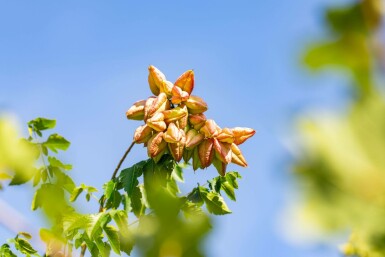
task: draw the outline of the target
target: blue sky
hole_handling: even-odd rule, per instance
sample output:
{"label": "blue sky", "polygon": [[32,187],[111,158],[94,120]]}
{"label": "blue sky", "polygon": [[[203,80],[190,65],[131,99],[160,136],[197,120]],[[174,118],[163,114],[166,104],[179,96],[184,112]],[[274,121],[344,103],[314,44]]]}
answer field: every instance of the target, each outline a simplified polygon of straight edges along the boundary
{"label": "blue sky", "polygon": [[[57,119],[57,130],[72,142],[70,150],[61,157],[74,165],[73,175],[78,183],[82,182],[99,187],[108,179],[124,151],[131,141],[134,129],[140,124],[125,118],[125,111],[137,100],[147,98],[150,94],[147,82],[147,68],[151,63],[162,70],[172,82],[186,69],[194,69],[196,78],[194,93],[205,99],[209,106],[208,116],[216,120],[219,125],[228,127],[243,126],[252,127],[259,132],[241,147],[249,164],[249,168],[231,167],[243,173],[237,203],[230,203],[233,214],[215,219],[215,229],[210,238],[209,252],[211,257],[234,256],[253,257],[258,256],[289,257],[338,256],[337,249],[323,245],[302,246],[291,244],[280,233],[278,222],[294,188],[290,170],[289,154],[282,143],[292,132],[293,119],[303,111],[324,106],[337,106],[344,94],[343,88],[333,86],[342,82],[341,78],[309,75],[300,65],[300,55],[306,44],[322,36],[322,9],[330,5],[345,2],[328,0],[266,1],[149,1],[17,1],[0,0],[0,109],[18,116],[21,125],[38,116]],[[0,199],[7,200],[36,226],[42,221],[28,210],[32,192],[18,187],[0,192]],[[217,175],[213,168],[193,174],[192,170],[187,170],[189,182],[185,188]],[[126,161],[126,166],[146,157],[145,149],[138,145]],[[0,228],[0,242],[13,235]],[[85,212],[98,209],[95,202],[91,207],[83,207]]]}

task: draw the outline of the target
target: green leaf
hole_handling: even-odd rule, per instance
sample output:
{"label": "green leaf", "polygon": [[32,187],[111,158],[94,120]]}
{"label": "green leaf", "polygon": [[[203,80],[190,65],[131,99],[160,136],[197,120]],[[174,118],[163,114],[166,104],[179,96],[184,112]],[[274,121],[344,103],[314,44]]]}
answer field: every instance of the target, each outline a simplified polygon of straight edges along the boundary
{"label": "green leaf", "polygon": [[184,182],[183,174],[183,170],[180,164],[176,164],[174,169],[172,173],[173,178],[178,181],[180,182]]}
{"label": "green leaf", "polygon": [[106,223],[108,223],[111,218],[109,214],[110,213],[100,213],[96,215],[92,215],[92,221],[91,225],[87,230],[88,235],[91,239],[95,239],[97,236],[98,231],[104,227]]}
{"label": "green leaf", "polygon": [[200,187],[199,186],[199,191],[206,205],[208,211],[213,214],[218,215],[222,215],[231,213],[230,209],[229,209],[224,200],[220,195],[221,194],[211,191],[210,193],[206,188]]}
{"label": "green leaf", "polygon": [[128,196],[131,197],[134,189],[138,184],[138,177],[142,176],[143,169],[147,162],[146,161],[142,161],[138,163],[137,163],[131,167],[126,169],[122,170],[120,176],[120,181],[122,182],[124,190],[126,191]]}
{"label": "green leaf", "polygon": [[8,174],[4,172],[0,172],[0,180],[7,180],[12,178],[13,177]]}
{"label": "green leaf", "polygon": [[103,242],[101,238],[98,238],[94,241],[98,249],[101,256],[102,257],[109,257],[110,255],[111,248],[109,244],[105,242]]}
{"label": "green leaf", "polygon": [[60,135],[55,133],[55,134],[50,135],[46,141],[42,144],[47,147],[52,151],[56,153],[59,151],[57,150],[67,150],[70,145],[70,142]]}
{"label": "green leaf", "polygon": [[63,229],[68,233],[69,233],[74,230],[87,230],[91,228],[95,222],[95,215],[89,214],[85,214],[71,213],[73,214],[68,214],[63,217]]}
{"label": "green leaf", "polygon": [[72,165],[68,164],[64,164],[59,160],[54,157],[50,156],[49,155],[48,160],[49,162],[52,167],[62,168],[62,169],[66,170],[70,170],[72,169]]}
{"label": "green leaf", "polygon": [[29,255],[37,253],[37,252],[31,245],[28,241],[22,238],[16,238],[15,247],[17,250],[24,254]]}
{"label": "green leaf", "polygon": [[108,225],[104,227],[105,235],[106,233],[109,242],[113,251],[118,254],[120,255],[120,243],[119,236],[118,232],[116,228],[110,225]]}
{"label": "green leaf", "polygon": [[75,188],[74,189],[72,192],[69,200],[71,201],[69,202],[74,202],[83,191],[84,190],[83,187],[80,186]]}
{"label": "green leaf", "polygon": [[143,202],[143,197],[140,189],[139,186],[138,186],[134,188],[133,193],[131,197],[131,204],[132,212],[134,213],[136,217],[140,217],[141,216],[145,213],[146,207],[144,203]]}
{"label": "green leaf", "polygon": [[108,201],[109,198],[111,198],[111,196],[114,191],[116,187],[116,183],[112,180],[109,181],[103,185],[104,193],[106,200]]}
{"label": "green leaf", "polygon": [[30,180],[32,179],[32,177],[39,171],[35,168],[29,168],[31,169],[26,169],[22,171],[16,171],[14,176],[9,184],[11,186],[16,185],[20,185],[26,183]]}
{"label": "green leaf", "polygon": [[[40,118],[37,118],[28,122],[28,127],[32,129],[32,130],[36,132],[40,132],[40,131],[54,128],[56,125],[56,120],[52,120],[44,118],[38,117]],[[40,135],[38,136],[41,136],[41,132]]]}
{"label": "green leaf", "polygon": [[72,193],[75,188],[75,184],[71,177],[70,177],[64,173],[59,169],[57,168],[52,169],[52,170],[56,178],[56,181],[57,185],[65,189],[67,192]]}
{"label": "green leaf", "polygon": [[0,257],[17,257],[11,250],[9,245],[7,244],[3,244],[0,248]]}
{"label": "green leaf", "polygon": [[35,175],[33,181],[33,187],[37,186],[40,182],[41,180],[41,172],[42,171],[38,170]]}

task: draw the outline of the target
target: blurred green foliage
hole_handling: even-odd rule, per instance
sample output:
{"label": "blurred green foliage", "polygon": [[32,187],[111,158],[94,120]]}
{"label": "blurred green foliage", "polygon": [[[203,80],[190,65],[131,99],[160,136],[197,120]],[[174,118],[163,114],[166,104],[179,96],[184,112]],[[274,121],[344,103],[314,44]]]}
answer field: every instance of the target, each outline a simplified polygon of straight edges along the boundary
{"label": "blurred green foliage", "polygon": [[339,115],[331,114],[325,114],[321,117],[303,118],[299,125],[302,136],[303,149],[294,169],[298,177],[303,195],[306,200],[303,207],[303,212],[318,222],[324,230],[329,232],[352,231],[349,241],[342,249],[346,255],[366,257],[376,257],[385,256],[385,231],[383,219],[385,211],[385,98],[381,91],[377,81],[379,76],[383,75],[381,53],[382,49],[378,47],[380,41],[378,35],[382,20],[382,2],[378,0],[356,1],[344,7],[332,8],[325,12],[326,27],[330,30],[327,39],[313,45],[306,54],[304,60],[307,66],[312,69],[329,68],[344,72],[350,76],[352,88],[356,97],[350,102],[346,112]]}
{"label": "blurred green foliage", "polygon": [[[102,194],[99,199],[94,195],[98,192],[97,188],[83,184],[77,186],[70,176],[72,165],[63,163],[60,159],[58,153],[69,148],[70,142],[56,132],[45,137],[46,132],[55,128],[56,121],[43,118],[38,118],[28,123],[29,138],[24,139],[19,137],[16,126],[3,117],[0,121],[0,182],[9,182],[9,186],[19,185],[30,183],[35,189],[31,210],[42,210],[50,224],[50,228],[40,228],[40,239],[47,244],[44,256],[71,256],[78,250],[83,257],[87,249],[92,256],[108,257],[113,252],[119,255],[124,253],[130,256],[133,246],[137,247],[142,256],[158,256],[193,257],[206,256],[202,247],[205,237],[211,228],[210,219],[202,207],[206,206],[207,212],[220,216],[231,212],[220,193],[224,193],[235,202],[235,189],[238,189],[238,180],[242,177],[236,172],[229,172],[224,176],[215,177],[204,185],[199,185],[183,196],[177,183],[184,182],[183,169],[188,167],[188,163],[178,164],[171,155],[165,154],[157,163],[152,159],[141,161],[123,170],[104,184]],[[0,247],[0,257],[11,257],[19,255],[30,256],[41,256],[28,241],[32,237],[27,233],[21,232]],[[101,206],[97,213],[80,213],[74,203],[84,194],[87,201],[96,198]],[[130,212],[137,218],[130,222]]]}

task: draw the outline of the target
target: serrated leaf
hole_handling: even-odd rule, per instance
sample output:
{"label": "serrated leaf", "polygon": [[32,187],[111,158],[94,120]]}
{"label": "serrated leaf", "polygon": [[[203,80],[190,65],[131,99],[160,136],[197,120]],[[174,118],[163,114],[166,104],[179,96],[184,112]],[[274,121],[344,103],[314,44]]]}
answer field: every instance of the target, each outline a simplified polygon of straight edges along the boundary
{"label": "serrated leaf", "polygon": [[199,187],[199,190],[200,194],[204,200],[205,203],[208,211],[213,214],[218,215],[222,215],[231,213],[230,209],[229,209],[224,200],[219,194],[219,193],[214,192],[210,192],[206,189],[202,187]]}
{"label": "serrated leaf", "polygon": [[95,215],[89,214],[80,214],[75,213],[71,214],[68,214],[63,217],[63,228],[67,233],[72,231],[73,230],[86,230],[88,229],[94,224],[95,220]]}
{"label": "serrated leaf", "polygon": [[110,255],[111,248],[110,245],[104,242],[103,242],[101,238],[98,238],[94,240],[94,241],[99,251],[99,253],[101,257],[109,257]]}
{"label": "serrated leaf", "polygon": [[180,182],[184,182],[183,171],[183,170],[180,164],[176,164],[174,169],[172,173],[172,175],[174,178],[176,180]]}
{"label": "serrated leaf", "polygon": [[56,120],[52,120],[44,118],[38,117],[40,118],[37,118],[28,122],[28,127],[32,129],[34,131],[40,131],[54,128],[56,125]]}
{"label": "serrated leaf", "polygon": [[136,215],[134,216],[139,217],[143,215],[145,211],[146,208],[143,202],[143,199],[141,191],[139,187],[138,186],[134,188],[133,193],[130,199],[131,199],[131,204],[132,212]]}
{"label": "serrated leaf", "polygon": [[236,195],[235,197],[234,187],[227,181],[225,181],[221,183],[221,188],[231,200],[236,201]]}
{"label": "serrated leaf", "polygon": [[72,169],[72,165],[68,164],[63,164],[61,161],[54,157],[50,156],[49,155],[48,160],[49,162],[52,167],[62,168],[62,169],[66,170],[70,170]]}
{"label": "serrated leaf", "polygon": [[108,201],[114,191],[116,187],[116,183],[112,180],[109,181],[103,185],[104,193],[106,200]]}
{"label": "serrated leaf", "polygon": [[119,236],[118,232],[116,228],[110,225],[108,225],[104,227],[104,231],[107,237],[111,247],[114,252],[120,255],[120,243]]}
{"label": "serrated leaf", "polygon": [[0,257],[17,257],[11,250],[9,245],[7,244],[3,244],[0,248]]}
{"label": "serrated leaf", "polygon": [[128,196],[131,197],[134,189],[138,184],[138,177],[142,176],[143,169],[147,162],[146,161],[142,161],[138,163],[129,168],[122,170],[120,175],[120,179],[123,185],[124,190],[126,191]]}
{"label": "serrated leaf", "polygon": [[67,192],[72,193],[75,187],[75,184],[71,177],[70,177],[61,171],[60,169],[55,168],[51,170],[54,174],[56,178],[56,181],[57,185],[65,189]]}
{"label": "serrated leaf", "polygon": [[238,179],[242,178],[240,174],[237,172],[233,171],[231,172],[227,172],[225,176],[226,179],[230,184],[233,188],[238,189],[238,183],[237,179]]}
{"label": "serrated leaf", "polygon": [[50,135],[47,140],[42,144],[47,147],[52,151],[56,153],[59,151],[57,150],[67,150],[70,145],[70,142],[60,135],[55,133],[55,134]]}
{"label": "serrated leaf", "polygon": [[15,244],[16,249],[22,253],[28,255],[34,254],[38,252],[31,246],[31,245],[28,241],[22,238],[17,238]]}
{"label": "serrated leaf", "polygon": [[175,196],[179,193],[180,193],[180,191],[177,183],[175,179],[171,178],[167,183],[167,189],[171,194]]}
{"label": "serrated leaf", "polygon": [[81,187],[76,187],[72,192],[69,200],[71,201],[69,202],[74,202],[83,191],[84,189]]}
{"label": "serrated leaf", "polygon": [[103,228],[105,225],[111,218],[109,214],[110,213],[100,213],[96,215],[92,215],[92,221],[91,225],[87,230],[88,235],[91,239],[95,239],[97,235],[98,230],[103,229]]}
{"label": "serrated leaf", "polygon": [[37,186],[40,182],[41,178],[41,174],[40,170],[38,171],[37,171],[34,177],[33,182],[33,187]]}

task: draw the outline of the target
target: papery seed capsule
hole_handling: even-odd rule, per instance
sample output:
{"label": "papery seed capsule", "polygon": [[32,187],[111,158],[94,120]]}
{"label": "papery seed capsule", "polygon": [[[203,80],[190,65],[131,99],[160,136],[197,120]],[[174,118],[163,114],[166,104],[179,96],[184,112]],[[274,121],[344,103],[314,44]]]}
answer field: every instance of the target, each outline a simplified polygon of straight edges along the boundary
{"label": "papery seed capsule", "polygon": [[134,139],[135,143],[144,143],[148,141],[151,138],[153,129],[147,125],[146,124],[141,126],[136,129],[134,135]]}
{"label": "papery seed capsule", "polygon": [[146,122],[149,117],[150,119],[150,111],[153,104],[156,100],[156,97],[150,97],[146,100],[144,110],[144,121]]}
{"label": "papery seed capsule", "polygon": [[234,143],[237,145],[239,145],[246,141],[249,138],[253,136],[256,132],[256,131],[250,128],[241,127],[237,127],[230,130],[233,132],[234,138]]}
{"label": "papery seed capsule", "polygon": [[[186,147],[183,153],[183,160],[187,163],[189,162],[193,155],[193,150],[188,150]],[[199,157],[198,158],[199,160]]]}
{"label": "papery seed capsule", "polygon": [[176,86],[175,85],[172,89],[172,95],[171,102],[174,104],[179,104],[188,100],[189,96],[189,94],[181,89],[180,87]]}
{"label": "papery seed capsule", "polygon": [[169,143],[176,143],[180,142],[182,138],[182,134],[180,130],[175,124],[176,123],[170,123],[168,126],[167,130],[164,134],[164,140]]}
{"label": "papery seed capsule", "polygon": [[164,121],[164,117],[163,113],[158,113],[154,115],[154,116],[147,120],[146,124],[155,130],[160,132],[165,130],[167,127],[166,123]]}
{"label": "papery seed capsule", "polygon": [[167,142],[163,140],[163,132],[160,132],[153,135],[148,142],[147,148],[148,156],[152,158],[154,158],[159,155],[164,153],[164,150],[167,149]]}
{"label": "papery seed capsule", "polygon": [[199,168],[203,168],[200,160],[198,148],[197,146],[195,149],[194,147],[193,153],[193,157],[192,155],[193,161],[193,169],[194,171],[198,169]]}
{"label": "papery seed capsule", "polygon": [[172,89],[174,86],[175,85],[171,82],[166,80],[162,82],[160,88],[160,92],[164,92],[168,97],[171,97],[172,95]]}
{"label": "papery seed capsule", "polygon": [[187,127],[188,123],[188,115],[186,115],[184,116],[178,120],[176,122],[177,126],[181,129],[185,129]]}
{"label": "papery seed capsule", "polygon": [[188,114],[187,109],[186,107],[182,108],[183,107],[176,107],[176,108],[169,110],[163,111],[164,117],[165,122],[168,123],[176,121],[182,118]]}
{"label": "papery seed capsule", "polygon": [[204,139],[198,146],[198,151],[199,157],[201,164],[202,168],[205,168],[209,166],[212,162],[214,156],[213,139]]}
{"label": "papery seed capsule", "polygon": [[127,109],[126,115],[128,119],[137,120],[143,120],[144,118],[144,108],[146,101],[147,100],[143,100],[135,102],[128,110]]}
{"label": "papery seed capsule", "polygon": [[204,135],[199,133],[195,129],[191,129],[187,132],[186,137],[186,149],[190,150],[197,146],[198,145],[203,141],[204,137]]}
{"label": "papery seed capsule", "polygon": [[220,175],[223,176],[225,176],[227,165],[227,164],[223,162],[219,159],[218,160],[217,156],[214,156],[213,162],[212,162],[215,167]]}
{"label": "papery seed capsule", "polygon": [[189,70],[185,72],[176,80],[175,85],[179,87],[184,91],[186,91],[190,95],[194,87],[194,74],[193,70]]}
{"label": "papery seed capsule", "polygon": [[149,71],[148,80],[151,92],[155,95],[158,95],[160,92],[160,87],[163,81],[167,79],[166,78],[164,74],[154,66],[150,65],[148,69]]}
{"label": "papery seed capsule", "polygon": [[206,120],[207,120],[205,115],[203,114],[189,114],[189,121],[193,128],[197,130],[198,130],[205,124]]}
{"label": "papery seed capsule", "polygon": [[214,147],[216,154],[216,155],[220,161],[225,163],[227,164],[231,162],[232,158],[231,146],[229,143],[225,143],[219,142],[215,137],[214,140]]}
{"label": "papery seed capsule", "polygon": [[210,119],[206,121],[203,127],[200,128],[200,133],[201,133],[207,138],[209,138],[216,137],[219,133],[220,128],[218,126],[215,122],[214,120]]}
{"label": "papery seed capsule", "polygon": [[190,96],[186,102],[186,105],[188,109],[189,113],[193,114],[197,114],[205,112],[208,108],[206,103],[203,100],[203,99],[197,96],[191,96],[190,94]]}
{"label": "papery seed capsule", "polygon": [[246,167],[247,165],[247,163],[241,151],[238,146],[234,143],[232,145],[231,143],[232,158],[231,162],[235,164],[239,165],[243,167]]}
{"label": "papery seed capsule", "polygon": [[216,138],[218,139],[218,141],[226,143],[233,143],[235,139],[232,131],[228,128],[223,128],[220,132]]}
{"label": "papery seed capsule", "polygon": [[156,114],[164,111],[168,109],[169,109],[170,105],[166,94],[162,92],[161,92],[152,103],[152,104],[149,108],[148,114],[147,118],[148,118]]}

